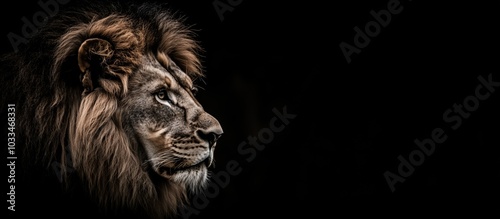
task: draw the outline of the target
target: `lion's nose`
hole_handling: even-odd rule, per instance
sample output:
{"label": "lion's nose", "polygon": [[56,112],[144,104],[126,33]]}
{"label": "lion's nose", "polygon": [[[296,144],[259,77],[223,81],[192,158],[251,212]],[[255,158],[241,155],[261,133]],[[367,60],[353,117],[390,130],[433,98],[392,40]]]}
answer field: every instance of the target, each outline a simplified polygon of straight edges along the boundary
{"label": "lion's nose", "polygon": [[197,133],[198,137],[208,142],[210,148],[214,146],[216,142],[220,137],[223,133],[222,129],[219,125],[218,127],[212,127],[208,129],[203,129],[197,130],[196,135]]}
{"label": "lion's nose", "polygon": [[216,119],[211,115],[205,112],[203,112],[198,116],[196,125],[198,128],[198,130],[196,130],[196,135],[201,139],[199,140],[204,140],[208,142],[210,148],[214,146],[216,142],[220,137],[223,133],[223,130],[220,124],[217,119]]}

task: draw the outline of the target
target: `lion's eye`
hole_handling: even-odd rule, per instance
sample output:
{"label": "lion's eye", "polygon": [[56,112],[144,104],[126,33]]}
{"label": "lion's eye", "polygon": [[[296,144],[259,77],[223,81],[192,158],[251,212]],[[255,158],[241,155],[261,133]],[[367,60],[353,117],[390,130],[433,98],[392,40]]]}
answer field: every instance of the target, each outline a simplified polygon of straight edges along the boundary
{"label": "lion's eye", "polygon": [[167,92],[164,90],[161,91],[157,93],[157,97],[161,100],[168,100]]}
{"label": "lion's eye", "polygon": [[166,105],[170,107],[172,107],[172,104],[176,104],[175,103],[170,97],[169,93],[165,90],[161,90],[155,94],[155,99],[160,103]]}

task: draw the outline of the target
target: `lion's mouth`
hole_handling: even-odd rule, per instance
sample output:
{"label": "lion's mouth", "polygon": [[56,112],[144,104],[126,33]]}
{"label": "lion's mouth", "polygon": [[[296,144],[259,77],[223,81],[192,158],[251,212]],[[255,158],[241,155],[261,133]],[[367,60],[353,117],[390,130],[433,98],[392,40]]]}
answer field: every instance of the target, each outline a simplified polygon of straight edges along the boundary
{"label": "lion's mouth", "polygon": [[209,157],[196,164],[188,166],[180,166],[172,167],[162,166],[158,168],[155,172],[161,176],[165,177],[169,177],[178,173],[189,171],[194,171],[199,170],[205,167],[209,167],[211,164],[211,158]]}

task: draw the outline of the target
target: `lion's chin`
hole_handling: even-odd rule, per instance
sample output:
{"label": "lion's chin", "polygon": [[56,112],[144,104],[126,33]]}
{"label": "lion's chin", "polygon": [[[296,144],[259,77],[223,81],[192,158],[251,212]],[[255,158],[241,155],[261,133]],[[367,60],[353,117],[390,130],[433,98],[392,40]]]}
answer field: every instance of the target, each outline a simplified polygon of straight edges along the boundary
{"label": "lion's chin", "polygon": [[185,187],[193,192],[197,192],[204,188],[208,180],[208,168],[206,162],[202,162],[193,166],[182,168],[172,168],[162,167],[155,171],[157,174],[169,182],[185,186]]}

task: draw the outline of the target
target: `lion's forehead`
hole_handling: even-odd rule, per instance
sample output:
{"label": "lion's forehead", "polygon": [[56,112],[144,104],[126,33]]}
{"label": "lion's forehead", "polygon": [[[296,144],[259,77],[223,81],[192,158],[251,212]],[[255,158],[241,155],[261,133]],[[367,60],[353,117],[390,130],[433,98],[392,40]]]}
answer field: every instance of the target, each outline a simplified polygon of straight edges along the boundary
{"label": "lion's forehead", "polygon": [[158,59],[156,59],[162,67],[166,67],[167,68],[169,73],[175,78],[180,85],[191,90],[193,86],[193,82],[190,76],[185,72],[181,69],[179,67],[169,56],[162,52],[159,52],[156,57]]}
{"label": "lion's forehead", "polygon": [[153,58],[149,57],[150,58],[144,58],[142,64],[139,69],[137,73],[131,76],[132,78],[131,82],[134,83],[134,82],[140,86],[143,85],[155,86],[164,85],[173,90],[179,89],[182,87],[191,90],[193,86],[193,82],[189,76],[184,72],[177,67],[174,62],[170,62],[169,66],[165,66],[164,64]]}

